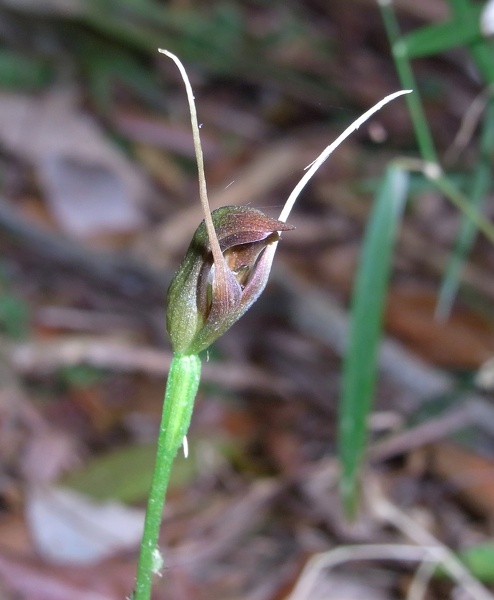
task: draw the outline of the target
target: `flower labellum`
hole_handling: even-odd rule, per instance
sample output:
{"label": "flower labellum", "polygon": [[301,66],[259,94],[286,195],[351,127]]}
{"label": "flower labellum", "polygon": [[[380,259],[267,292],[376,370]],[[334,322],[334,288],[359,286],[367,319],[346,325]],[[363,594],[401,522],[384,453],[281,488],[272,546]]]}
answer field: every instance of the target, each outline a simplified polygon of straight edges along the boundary
{"label": "flower labellum", "polygon": [[204,220],[197,229],[185,257],[170,285],[167,297],[167,327],[174,352],[181,354],[196,354],[205,349],[233,325],[257,299],[265,288],[269,275],[276,245],[280,238],[279,232],[294,229],[284,222],[269,218],[258,210],[243,206],[226,206],[213,211],[211,215],[224,261],[222,265],[215,264]]}

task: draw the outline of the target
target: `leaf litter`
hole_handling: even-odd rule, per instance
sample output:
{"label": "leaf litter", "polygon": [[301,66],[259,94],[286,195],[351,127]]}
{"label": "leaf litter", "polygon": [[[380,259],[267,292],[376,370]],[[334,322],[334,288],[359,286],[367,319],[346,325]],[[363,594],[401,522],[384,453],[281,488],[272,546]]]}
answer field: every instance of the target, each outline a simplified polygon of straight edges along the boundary
{"label": "leaf litter", "polygon": [[136,231],[143,226],[143,203],[150,190],[139,172],[107,139],[95,121],[87,114],[78,111],[70,93],[56,90],[38,98],[4,93],[0,95],[0,142],[4,148],[17,157],[28,161],[34,167],[50,213],[62,232],[75,237],[86,238],[110,231]]}

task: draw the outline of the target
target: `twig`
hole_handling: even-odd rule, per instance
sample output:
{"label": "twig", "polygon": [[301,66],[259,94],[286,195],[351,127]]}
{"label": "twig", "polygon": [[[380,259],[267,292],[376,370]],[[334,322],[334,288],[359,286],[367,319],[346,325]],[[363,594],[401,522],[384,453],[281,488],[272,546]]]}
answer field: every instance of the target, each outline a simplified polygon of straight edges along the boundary
{"label": "twig", "polygon": [[368,480],[367,485],[369,504],[375,515],[383,521],[392,525],[415,543],[425,547],[436,547],[435,552],[446,570],[465,590],[474,600],[493,600],[494,596],[480,583],[456,557],[450,550],[416,521],[412,519],[393,504],[382,494],[377,482],[373,480]]}
{"label": "twig", "polygon": [[29,249],[31,256],[43,259],[61,268],[70,269],[70,272],[88,278],[97,285],[99,290],[117,290],[119,294],[148,306],[152,303],[162,302],[168,283],[166,275],[160,274],[135,261],[131,257],[120,254],[101,253],[94,252],[58,234],[53,234],[30,222],[18,214],[6,199],[0,198],[0,233],[3,239],[7,238],[16,244]]}
{"label": "twig", "polygon": [[372,445],[369,451],[370,458],[374,460],[385,460],[397,455],[402,454],[445,437],[450,434],[470,426],[475,426],[494,436],[494,408],[482,398],[476,396],[467,398],[460,406],[454,407],[439,417],[430,419],[426,422],[396,434],[389,438]]}
{"label": "twig", "polygon": [[[26,375],[44,375],[53,373],[63,367],[85,364],[95,368],[128,373],[142,373],[163,379],[168,370],[173,356],[170,352],[146,346],[137,346],[103,337],[85,337],[71,336],[51,341],[26,342],[10,345],[8,349],[11,363],[17,372]],[[203,368],[204,380],[233,389],[267,390],[278,395],[285,395],[293,393],[293,386],[289,380],[275,376],[247,363],[228,361],[219,363],[207,362]]]}
{"label": "twig", "polygon": [[436,570],[437,565],[432,562],[423,561],[417,570],[409,588],[407,596],[407,600],[423,600],[425,597],[428,585]]}
{"label": "twig", "polygon": [[342,546],[330,551],[314,555],[307,563],[295,587],[288,600],[310,600],[313,596],[317,580],[324,570],[331,569],[345,562],[365,560],[375,561],[380,560],[387,560],[421,562],[430,561],[435,564],[441,561],[441,549],[434,545],[425,547],[403,544],[369,544],[367,545]]}

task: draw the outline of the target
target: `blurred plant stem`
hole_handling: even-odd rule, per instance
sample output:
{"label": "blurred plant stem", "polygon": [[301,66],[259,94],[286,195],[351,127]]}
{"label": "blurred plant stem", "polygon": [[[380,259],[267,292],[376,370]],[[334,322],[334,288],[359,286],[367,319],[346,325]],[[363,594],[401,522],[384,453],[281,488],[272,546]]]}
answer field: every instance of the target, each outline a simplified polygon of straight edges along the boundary
{"label": "blurred plant stem", "polygon": [[401,36],[395,13],[391,3],[385,2],[380,2],[380,6],[383,19],[392,49],[393,55],[401,84],[406,89],[412,89],[415,93],[408,95],[406,99],[408,106],[421,156],[425,162],[437,163],[438,159],[431,133],[425,115],[421,99],[417,89],[416,81],[404,46],[401,42]]}

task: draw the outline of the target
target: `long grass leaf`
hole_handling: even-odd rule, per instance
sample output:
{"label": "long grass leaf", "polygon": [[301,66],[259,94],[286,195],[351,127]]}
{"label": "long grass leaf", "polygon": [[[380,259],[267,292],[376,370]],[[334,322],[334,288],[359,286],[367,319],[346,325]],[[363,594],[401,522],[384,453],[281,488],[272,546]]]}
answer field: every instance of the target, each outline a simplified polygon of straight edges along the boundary
{"label": "long grass leaf", "polygon": [[371,409],[376,379],[377,355],[386,295],[397,229],[399,225],[408,190],[408,173],[395,165],[389,165],[376,197],[371,217],[366,231],[352,299],[351,321],[349,345],[343,368],[342,397],[340,403],[339,428],[339,455],[341,463],[341,491],[346,514],[351,517],[355,515],[357,504],[357,484],[366,444],[366,423]]}

